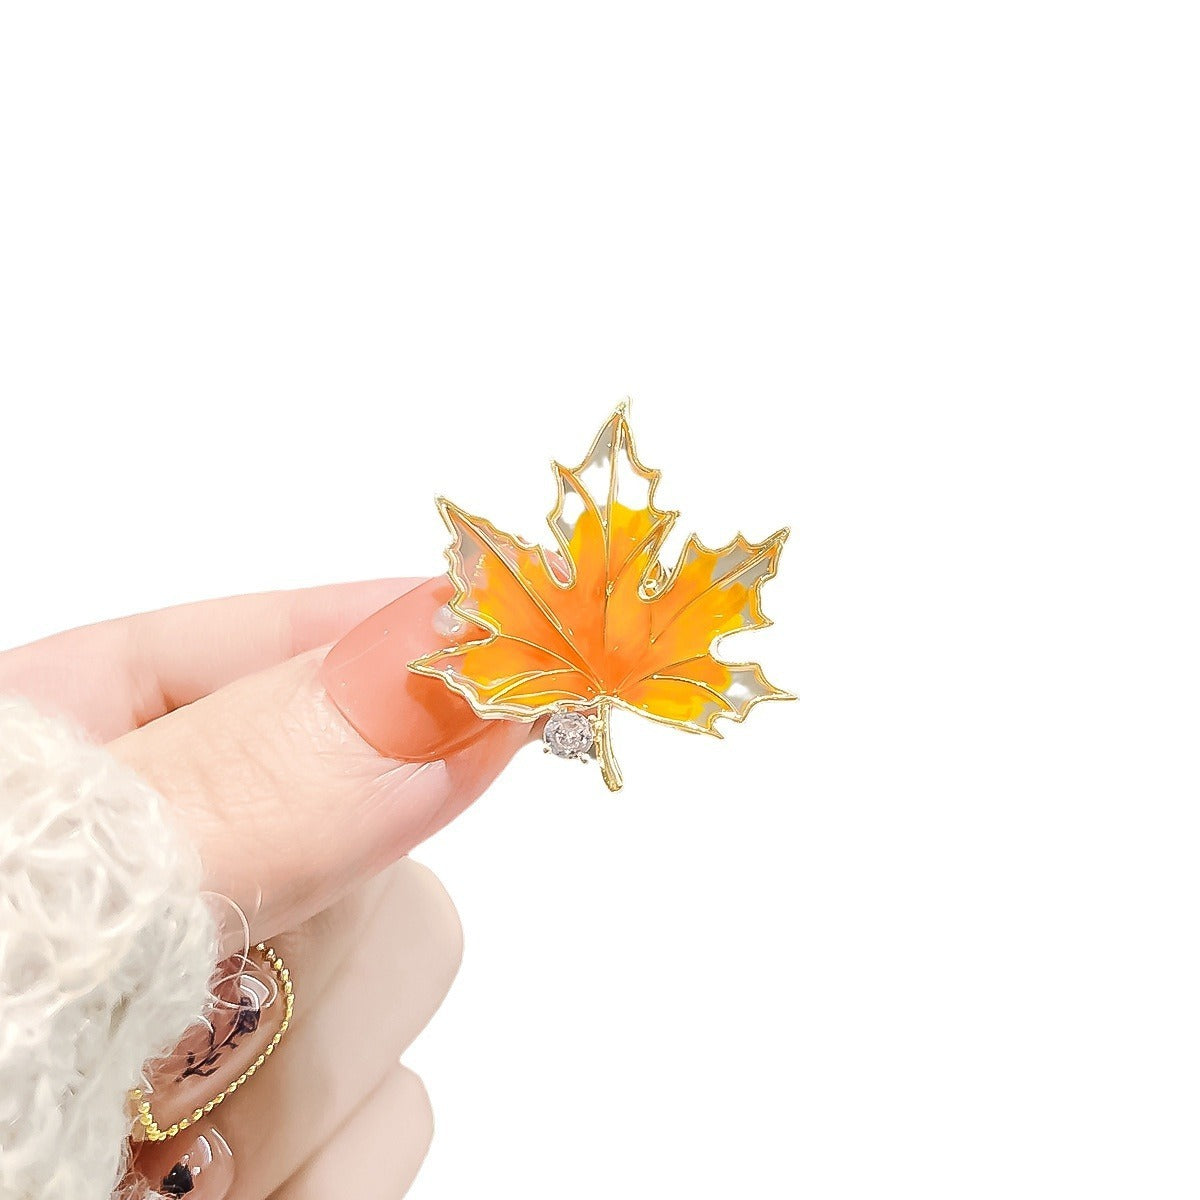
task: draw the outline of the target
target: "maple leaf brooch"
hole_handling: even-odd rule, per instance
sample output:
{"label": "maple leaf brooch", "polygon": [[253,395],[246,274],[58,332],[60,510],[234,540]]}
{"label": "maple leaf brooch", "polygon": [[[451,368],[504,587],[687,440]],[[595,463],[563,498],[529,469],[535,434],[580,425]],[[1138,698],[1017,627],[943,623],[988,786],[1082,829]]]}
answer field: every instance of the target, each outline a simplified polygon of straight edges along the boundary
{"label": "maple leaf brooch", "polygon": [[654,498],[661,471],[648,469],[638,460],[623,403],[599,432],[582,464],[571,469],[555,463],[558,496],[547,520],[559,547],[557,555],[525,542],[441,498],[438,506],[454,540],[446,552],[456,593],[450,603],[457,644],[412,661],[411,670],[440,679],[469,702],[479,717],[533,721],[549,715],[543,734],[545,750],[563,758],[598,759],[606,785],[615,792],[623,783],[612,749],[610,721],[613,708],[622,708],[675,728],[721,737],[714,724],[723,717],[740,723],[758,701],[793,698],[768,682],[758,664],[722,662],[712,651],[726,635],[771,625],[761,610],[761,585],[775,575],[787,528],[755,544],[740,535],[716,550],[689,536],[674,569],[665,569],[658,554],[679,513],[655,508]]}

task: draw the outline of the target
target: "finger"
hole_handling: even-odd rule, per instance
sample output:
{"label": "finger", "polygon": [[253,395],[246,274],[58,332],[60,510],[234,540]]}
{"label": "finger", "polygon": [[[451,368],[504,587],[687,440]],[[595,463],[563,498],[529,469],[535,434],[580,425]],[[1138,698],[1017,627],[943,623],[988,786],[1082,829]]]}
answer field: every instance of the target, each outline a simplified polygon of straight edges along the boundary
{"label": "finger", "polygon": [[[141,1148],[136,1170],[154,1184],[172,1171],[193,1140],[215,1127],[232,1149],[239,1200],[257,1200],[270,1194],[325,1145],[384,1078],[443,1001],[461,962],[461,929],[455,909],[435,875],[407,858],[294,933],[273,943],[286,962],[297,993],[291,1028],[266,1065],[208,1116],[174,1139]],[[172,1109],[168,1089],[161,1088],[155,1102],[160,1123],[183,1116],[183,1108]],[[209,1079],[214,1095],[228,1084],[236,1067],[223,1064]],[[259,1052],[278,1025],[264,1021],[251,1052]]]}
{"label": "finger", "polygon": [[[340,1196],[369,1196],[382,1200],[399,1200],[408,1192],[428,1152],[433,1134],[433,1115],[427,1092],[419,1076],[402,1066],[397,1066],[310,1161],[272,1195],[271,1200],[325,1200]],[[241,1200],[236,1191],[229,1200]]]}
{"label": "finger", "polygon": [[[406,763],[383,757],[360,737],[330,700],[319,674],[323,655],[319,650],[237,681],[114,742],[110,748],[163,794],[203,861],[207,888],[236,902],[250,920],[252,941],[264,940],[307,919],[358,882],[400,857],[477,797],[531,734],[531,726],[517,722],[478,720],[463,700],[435,681],[411,676],[435,687],[439,702],[463,709],[470,733],[463,745],[462,722],[446,721],[454,751],[427,744],[431,761]],[[414,590],[392,606],[399,630],[416,630],[416,641],[437,645],[432,617],[449,585],[445,582]],[[402,668],[388,677],[399,696],[398,718],[429,722],[416,691],[407,691],[410,672]]]}
{"label": "finger", "polygon": [[397,578],[234,597],[179,606],[71,630],[0,654],[0,691],[20,693],[47,710],[72,716],[100,740],[109,740],[214,691],[229,682],[336,639],[374,612],[422,581]]}

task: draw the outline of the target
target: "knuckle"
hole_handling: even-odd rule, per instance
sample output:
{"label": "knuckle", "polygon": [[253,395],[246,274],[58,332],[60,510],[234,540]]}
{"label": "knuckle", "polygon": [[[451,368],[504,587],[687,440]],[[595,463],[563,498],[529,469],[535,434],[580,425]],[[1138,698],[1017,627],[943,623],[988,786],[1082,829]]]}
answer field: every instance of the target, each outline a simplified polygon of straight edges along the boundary
{"label": "knuckle", "polygon": [[422,919],[432,936],[439,963],[451,981],[457,973],[462,963],[464,937],[460,916],[448,892],[436,874],[424,864],[405,858],[404,862],[419,896]]}
{"label": "knuckle", "polygon": [[402,1065],[398,1068],[404,1092],[407,1098],[407,1106],[409,1115],[418,1129],[427,1130],[431,1138],[434,1127],[434,1119],[432,1106],[428,1090],[422,1078],[408,1067]]}

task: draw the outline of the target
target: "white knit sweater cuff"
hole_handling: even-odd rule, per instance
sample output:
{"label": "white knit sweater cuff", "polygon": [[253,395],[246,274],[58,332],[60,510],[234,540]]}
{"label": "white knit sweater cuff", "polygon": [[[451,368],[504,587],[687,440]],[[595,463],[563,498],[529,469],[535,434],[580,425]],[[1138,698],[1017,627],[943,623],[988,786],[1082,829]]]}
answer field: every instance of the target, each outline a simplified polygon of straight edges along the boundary
{"label": "white knit sweater cuff", "polygon": [[139,1084],[144,1061],[168,1050],[202,1011],[215,958],[215,920],[200,895],[201,873],[197,855],[171,830],[162,798],[137,776],[64,722],[47,719],[17,697],[0,697],[0,1200],[107,1200],[122,1168],[124,1135],[129,1131],[126,1091]]}

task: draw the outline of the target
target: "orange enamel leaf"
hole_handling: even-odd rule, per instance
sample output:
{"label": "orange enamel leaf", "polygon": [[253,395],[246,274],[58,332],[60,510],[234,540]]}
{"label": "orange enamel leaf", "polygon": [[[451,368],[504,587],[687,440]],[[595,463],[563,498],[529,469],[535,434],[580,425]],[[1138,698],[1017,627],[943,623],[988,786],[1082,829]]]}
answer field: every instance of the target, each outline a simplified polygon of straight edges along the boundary
{"label": "orange enamel leaf", "polygon": [[532,546],[443,500],[439,506],[454,539],[447,553],[456,594],[449,607],[469,626],[458,645],[433,652],[411,664],[414,671],[442,678],[483,716],[531,720],[549,712],[575,709],[594,715],[596,750],[609,787],[621,786],[607,723],[613,705],[680,728],[721,736],[714,723],[723,717],[740,722],[758,701],[789,697],[766,680],[758,664],[728,664],[715,657],[713,647],[725,635],[770,625],[760,606],[761,585],[775,574],[787,529],[755,544],[739,536],[726,546],[710,550],[693,536],[669,573],[660,562],[660,550],[678,514],[655,507],[654,495],[660,475],[638,461],[623,405],[599,432],[585,460],[574,469],[555,464],[559,498],[548,519],[558,545],[557,555]]}

